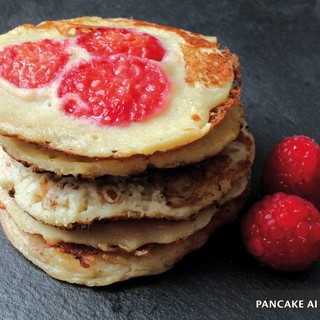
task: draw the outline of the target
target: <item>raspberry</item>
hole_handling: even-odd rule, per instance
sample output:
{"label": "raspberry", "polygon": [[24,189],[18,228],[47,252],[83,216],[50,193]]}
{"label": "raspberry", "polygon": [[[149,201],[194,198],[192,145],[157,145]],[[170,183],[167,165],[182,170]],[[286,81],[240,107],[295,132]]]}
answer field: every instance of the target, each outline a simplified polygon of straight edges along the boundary
{"label": "raspberry", "polygon": [[4,78],[13,84],[20,88],[39,88],[53,80],[67,63],[70,55],[66,52],[68,41],[61,41],[43,40],[36,42],[27,42],[17,45],[6,46],[3,51],[0,52],[0,76]]}
{"label": "raspberry", "polygon": [[266,194],[270,194],[276,192],[284,192],[288,194],[294,194],[306,198],[319,208],[320,208],[320,199],[319,195],[320,185],[320,147],[311,138],[304,136],[294,136],[286,138],[276,145],[268,157],[264,166],[262,179],[263,189]]}
{"label": "raspberry", "polygon": [[165,74],[159,66],[152,61],[136,57],[119,54],[110,56],[106,59],[101,59],[95,58],[90,61],[79,65],[68,71],[65,75],[58,90],[58,95],[62,100],[62,107],[65,113],[74,117],[85,119],[96,125],[125,125],[132,122],[138,122],[144,120],[165,108],[168,94],[170,88],[170,84]]}
{"label": "raspberry", "polygon": [[320,213],[310,202],[296,195],[289,195],[280,192],[267,196],[253,205],[244,218],[241,224],[243,240],[248,251],[262,263],[276,269],[283,271],[299,271],[308,268],[312,262],[320,257]]}
{"label": "raspberry", "polygon": [[137,56],[142,58],[153,59],[151,60],[161,61],[165,53],[165,51],[158,39],[150,35],[143,33],[138,33],[127,29],[115,28],[98,28],[81,35],[77,38],[77,44],[84,48],[89,52],[98,56],[104,56],[104,57],[119,53]]}

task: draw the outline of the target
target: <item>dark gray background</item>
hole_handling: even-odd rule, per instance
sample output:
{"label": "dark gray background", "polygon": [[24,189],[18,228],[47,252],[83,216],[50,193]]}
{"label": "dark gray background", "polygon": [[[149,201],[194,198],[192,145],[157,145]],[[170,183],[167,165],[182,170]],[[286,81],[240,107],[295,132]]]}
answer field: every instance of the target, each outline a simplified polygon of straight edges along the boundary
{"label": "dark gray background", "polygon": [[[174,26],[200,33],[217,36],[221,44],[239,55],[243,74],[243,99],[247,120],[256,139],[257,149],[256,160],[253,170],[252,199],[259,196],[260,174],[266,156],[276,142],[286,136],[297,134],[308,135],[320,142],[319,127],[320,90],[318,81],[320,72],[320,1],[239,1],[235,0],[223,1],[176,0],[148,1],[102,0],[36,1],[0,0],[0,32],[5,32],[20,24],[87,15],[96,15],[104,17],[131,17],[156,23]],[[291,292],[295,293],[297,299],[313,296],[319,298],[320,280],[320,264],[316,263],[308,271],[297,274],[284,274],[262,267],[245,253],[239,234],[238,222],[219,230],[213,234],[205,247],[187,257],[172,270],[162,275],[136,279],[102,288],[89,288],[62,283],[52,279],[23,258],[7,241],[1,229],[0,264],[0,319],[199,319],[319,319],[320,307],[316,310],[254,310],[255,300],[263,294],[272,295],[275,290],[282,290],[284,297]]]}

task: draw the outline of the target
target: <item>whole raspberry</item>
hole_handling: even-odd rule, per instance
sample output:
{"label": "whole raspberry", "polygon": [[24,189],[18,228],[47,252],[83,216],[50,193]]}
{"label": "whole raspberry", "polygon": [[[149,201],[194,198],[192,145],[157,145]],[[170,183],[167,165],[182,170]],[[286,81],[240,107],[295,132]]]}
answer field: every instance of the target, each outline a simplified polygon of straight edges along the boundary
{"label": "whole raspberry", "polygon": [[320,146],[310,138],[305,136],[294,136],[286,138],[277,144],[271,152],[266,161],[263,171],[262,179],[263,191],[267,194],[271,194],[275,192],[284,192],[288,194],[295,194],[307,199],[319,208],[320,208],[320,197],[319,193],[320,187]]}
{"label": "whole raspberry", "polygon": [[241,224],[243,240],[248,251],[262,263],[276,269],[283,271],[299,271],[308,268],[312,262],[320,257],[320,213],[310,202],[295,195],[289,195],[280,192],[267,196],[253,205],[244,218]]}

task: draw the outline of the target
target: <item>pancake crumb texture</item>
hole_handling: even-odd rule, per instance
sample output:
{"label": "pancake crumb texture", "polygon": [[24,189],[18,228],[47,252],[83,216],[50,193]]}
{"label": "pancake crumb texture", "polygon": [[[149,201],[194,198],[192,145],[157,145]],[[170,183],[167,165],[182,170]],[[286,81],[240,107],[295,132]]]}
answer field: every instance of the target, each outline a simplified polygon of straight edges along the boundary
{"label": "pancake crumb texture", "polygon": [[234,185],[241,184],[240,178],[245,177],[252,163],[254,152],[254,145],[251,134],[243,130],[237,140],[229,145],[224,151],[215,157],[193,166],[165,171],[154,170],[145,175],[126,178],[114,177],[106,177],[92,181],[84,181],[69,177],[59,178],[49,173],[35,174],[29,169],[18,163],[11,160],[5,153],[1,151],[1,161],[3,169],[0,174],[0,185],[3,189],[14,190],[15,199],[23,209],[29,212],[38,219],[46,223],[67,227],[73,223],[90,224],[94,219],[114,218],[164,218],[176,220],[187,219],[199,210],[219,201]]}

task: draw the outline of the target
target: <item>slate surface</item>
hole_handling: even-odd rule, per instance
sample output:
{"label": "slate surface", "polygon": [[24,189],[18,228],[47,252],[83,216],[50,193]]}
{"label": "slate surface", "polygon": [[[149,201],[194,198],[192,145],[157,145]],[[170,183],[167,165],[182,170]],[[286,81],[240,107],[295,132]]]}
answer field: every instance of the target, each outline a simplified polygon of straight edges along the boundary
{"label": "slate surface", "polygon": [[[320,72],[320,1],[314,1],[222,1],[177,0],[147,1],[104,0],[36,1],[0,0],[0,32],[5,32],[20,24],[87,15],[96,15],[106,17],[130,17],[178,27],[204,34],[217,35],[223,46],[227,46],[240,57],[244,79],[243,98],[247,120],[256,138],[257,152],[253,173],[252,190],[254,197],[259,195],[260,172],[266,156],[276,142],[286,136],[305,133],[320,142],[319,129],[320,93],[318,79]],[[319,319],[320,309],[288,309],[256,310],[255,303],[258,295],[271,296],[279,289],[283,299],[293,293],[296,299],[303,299],[307,297],[320,298],[320,264],[316,263],[310,270],[297,274],[283,274],[263,268],[246,254],[239,235],[238,222],[222,228],[213,235],[205,247],[187,257],[172,270],[162,275],[132,280],[103,288],[88,288],[66,284],[52,279],[23,258],[8,242],[1,229],[0,234],[0,319],[198,319]]]}

